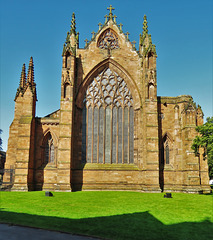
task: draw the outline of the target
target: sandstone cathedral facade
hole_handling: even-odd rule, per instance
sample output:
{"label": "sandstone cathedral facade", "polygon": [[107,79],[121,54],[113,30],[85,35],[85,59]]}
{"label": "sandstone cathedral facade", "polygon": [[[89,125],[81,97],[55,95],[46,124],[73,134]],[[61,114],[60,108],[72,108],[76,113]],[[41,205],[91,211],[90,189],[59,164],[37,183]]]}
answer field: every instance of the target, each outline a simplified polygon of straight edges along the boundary
{"label": "sandstone cathedral facade", "polygon": [[209,192],[210,188],[208,184],[208,165],[202,154],[195,155],[191,148],[193,139],[197,134],[195,128],[203,123],[203,114],[200,106],[196,106],[191,96],[183,95],[176,97],[165,97],[157,96],[156,62],[157,55],[155,46],[148,31],[147,20],[144,15],[143,31],[139,39],[139,51],[135,47],[135,42],[130,42],[127,34],[122,33],[122,24],[116,24],[116,16],[112,14],[113,9],[110,5],[109,14],[105,16],[105,23],[99,26],[97,33],[93,33],[91,41],[86,41],[85,48],[79,48],[79,35],[76,31],[75,15],[72,16],[71,27],[63,47],[60,109],[44,117],[35,117],[37,96],[34,78],[34,65],[31,57],[27,75],[24,64],[23,66],[19,85],[15,98],[15,108],[14,119],[10,127],[5,169],[11,168],[15,170],[13,183],[11,188],[16,191],[39,190],[67,191],[90,190],[127,190],[156,192],[165,191],[196,192]]}

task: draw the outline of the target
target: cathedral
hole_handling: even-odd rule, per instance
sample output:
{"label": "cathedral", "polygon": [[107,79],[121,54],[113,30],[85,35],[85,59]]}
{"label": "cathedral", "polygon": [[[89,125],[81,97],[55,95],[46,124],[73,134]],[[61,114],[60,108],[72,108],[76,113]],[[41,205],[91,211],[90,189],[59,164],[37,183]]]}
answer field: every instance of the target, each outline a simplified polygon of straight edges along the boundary
{"label": "cathedral", "polygon": [[28,191],[39,190],[62,191],[100,190],[123,190],[147,192],[190,192],[197,193],[210,192],[207,161],[203,157],[202,148],[196,156],[191,148],[192,142],[197,133],[195,128],[203,123],[203,113],[201,107],[194,102],[192,97],[188,95],[183,95],[175,97],[165,97],[157,96],[156,48],[148,31],[147,19],[144,15],[142,31],[139,37],[139,49],[136,50],[135,41],[130,42],[128,34],[123,32],[122,25],[116,22],[116,17],[113,13],[114,9],[110,6],[103,25],[99,23],[97,33],[93,32],[92,39],[86,41],[85,48],[79,48],[79,34],[76,30],[75,14],[72,15],[71,28],[67,34],[62,53],[62,64],[60,108],[44,117],[35,117],[37,96],[34,78],[34,65],[33,60],[31,56],[27,75],[25,65],[23,65],[19,86],[16,93],[14,119],[10,127],[5,169],[14,169],[14,174],[11,186],[11,191]]}

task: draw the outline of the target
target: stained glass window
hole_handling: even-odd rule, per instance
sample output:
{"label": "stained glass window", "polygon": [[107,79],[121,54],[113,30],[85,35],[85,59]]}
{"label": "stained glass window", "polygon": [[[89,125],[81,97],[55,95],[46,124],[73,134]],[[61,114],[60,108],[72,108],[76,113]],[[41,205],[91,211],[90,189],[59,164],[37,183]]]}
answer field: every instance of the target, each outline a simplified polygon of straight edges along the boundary
{"label": "stained glass window", "polygon": [[161,159],[161,164],[170,164],[171,157],[170,155],[172,154],[170,154],[172,151],[172,147],[171,142],[168,137],[167,135],[165,136],[164,136],[162,144]]}
{"label": "stained glass window", "polygon": [[134,118],[133,101],[131,93],[126,84],[123,78],[122,78],[114,71],[109,68],[107,68],[97,76],[93,80],[87,89],[84,101],[85,105],[83,111],[82,140],[82,161],[90,163],[133,163],[134,141]]}
{"label": "stained glass window", "polygon": [[165,148],[165,154],[166,164],[169,164],[169,146],[167,141]]}
{"label": "stained glass window", "polygon": [[45,163],[54,163],[55,159],[55,148],[53,142],[53,140],[51,134],[48,134],[48,137],[47,137],[44,149],[44,157]]}

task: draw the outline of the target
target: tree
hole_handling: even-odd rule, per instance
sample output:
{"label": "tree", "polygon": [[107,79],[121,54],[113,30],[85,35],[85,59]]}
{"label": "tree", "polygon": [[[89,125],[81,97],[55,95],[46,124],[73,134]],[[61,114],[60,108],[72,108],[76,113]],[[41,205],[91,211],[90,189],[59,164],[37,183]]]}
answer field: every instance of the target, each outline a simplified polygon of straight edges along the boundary
{"label": "tree", "polygon": [[199,147],[203,147],[205,151],[204,152],[204,157],[207,157],[208,161],[209,170],[209,174],[210,178],[213,178],[213,117],[208,117],[206,123],[200,126],[198,126],[197,125],[196,130],[199,134],[199,136],[195,136],[197,137],[193,140],[192,148],[195,152],[197,155],[199,151]]}
{"label": "tree", "polygon": [[0,129],[0,151],[4,150],[2,148],[2,138],[1,137],[2,129]]}

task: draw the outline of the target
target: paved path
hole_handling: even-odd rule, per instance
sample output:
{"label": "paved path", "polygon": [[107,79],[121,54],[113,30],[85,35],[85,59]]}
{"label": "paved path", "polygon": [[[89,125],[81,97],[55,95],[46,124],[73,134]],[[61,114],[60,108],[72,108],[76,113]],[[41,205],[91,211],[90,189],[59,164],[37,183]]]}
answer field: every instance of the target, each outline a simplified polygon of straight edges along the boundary
{"label": "paved path", "polygon": [[45,230],[27,227],[23,227],[19,226],[4,224],[0,224],[0,240],[98,240],[98,238],[87,237],[74,235],[63,233],[52,231]]}

